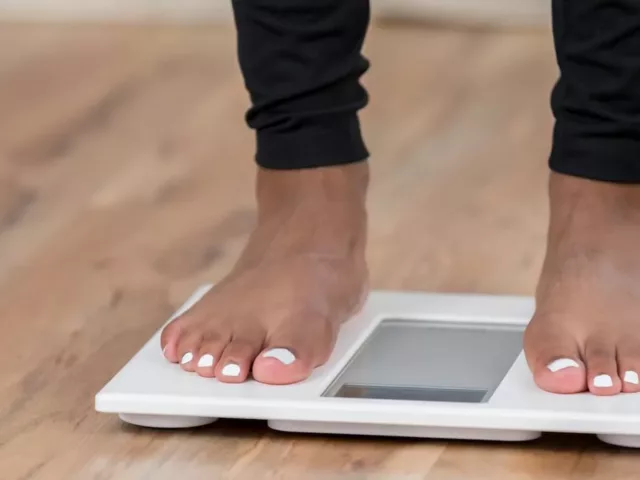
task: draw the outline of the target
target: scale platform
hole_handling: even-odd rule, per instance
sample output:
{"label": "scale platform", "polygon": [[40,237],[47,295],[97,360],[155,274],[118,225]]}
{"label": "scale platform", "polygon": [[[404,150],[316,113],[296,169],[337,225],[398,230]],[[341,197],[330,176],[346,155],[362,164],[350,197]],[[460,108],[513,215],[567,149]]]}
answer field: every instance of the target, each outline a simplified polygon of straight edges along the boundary
{"label": "scale platform", "polygon": [[[526,441],[536,439],[544,432],[558,432],[592,434],[609,444],[640,449],[640,395],[632,393],[600,398],[591,394],[559,395],[542,391],[534,383],[522,351],[523,332],[533,312],[535,302],[529,297],[415,293],[377,291],[371,293],[362,311],[343,326],[331,358],[304,382],[285,386],[269,386],[251,380],[241,384],[226,384],[185,371],[163,358],[160,346],[160,329],[95,397],[96,411],[117,414],[127,423],[154,428],[191,428],[211,423],[220,418],[266,420],[271,428],[280,431],[326,434],[366,435],[497,441]],[[196,291],[169,321],[189,309],[212,287],[207,284]]]}

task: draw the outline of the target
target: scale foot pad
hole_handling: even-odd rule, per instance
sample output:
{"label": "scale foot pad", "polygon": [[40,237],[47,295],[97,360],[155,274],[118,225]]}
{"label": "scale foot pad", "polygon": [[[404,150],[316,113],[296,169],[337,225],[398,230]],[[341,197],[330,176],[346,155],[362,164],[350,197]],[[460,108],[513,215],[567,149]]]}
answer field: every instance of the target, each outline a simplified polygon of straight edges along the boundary
{"label": "scale foot pad", "polygon": [[640,436],[636,435],[606,435],[602,434],[597,436],[601,441],[615,446],[629,448],[640,448]]}
{"label": "scale foot pad", "polygon": [[198,427],[210,424],[216,422],[218,418],[204,417],[174,416],[170,415],[131,414],[122,413],[118,415],[123,422],[142,427],[170,429],[185,429]]}
{"label": "scale foot pad", "polygon": [[[450,428],[415,426],[407,425],[403,426],[393,425],[314,422],[280,421],[272,420],[267,423],[271,429],[282,432],[358,436],[397,437],[435,439],[508,442],[524,442],[536,440],[542,436],[542,432],[532,431],[462,428]],[[119,416],[123,422],[137,426],[148,428],[169,429],[184,429],[195,428],[214,423],[219,419],[208,417],[196,417],[173,415],[128,414],[122,412]],[[640,448],[640,436],[634,435],[602,435],[596,437],[603,442],[615,446],[636,449]]]}
{"label": "scale foot pad", "polygon": [[508,442],[521,442],[535,440],[541,436],[541,432],[531,431],[463,428],[447,428],[404,425],[405,426],[391,425],[312,422],[268,421],[269,427],[275,430],[284,432],[322,434],[356,435],[416,438],[447,439]]}

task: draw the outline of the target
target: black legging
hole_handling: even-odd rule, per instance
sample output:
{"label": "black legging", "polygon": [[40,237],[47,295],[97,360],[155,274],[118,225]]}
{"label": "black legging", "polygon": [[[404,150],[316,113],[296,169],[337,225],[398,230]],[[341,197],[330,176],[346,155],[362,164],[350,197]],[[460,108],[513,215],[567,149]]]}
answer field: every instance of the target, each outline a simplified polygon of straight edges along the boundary
{"label": "black legging", "polygon": [[[361,52],[370,17],[369,0],[233,0],[238,39],[239,61],[253,106],[247,113],[247,124],[257,132],[257,164],[268,169],[295,169],[346,164],[366,160],[368,154],[360,129],[358,111],[367,104],[367,93],[359,81],[370,65]],[[609,182],[640,183],[640,0],[552,0],[555,47],[561,74],[551,97],[551,106],[556,119],[549,163],[552,171]]]}

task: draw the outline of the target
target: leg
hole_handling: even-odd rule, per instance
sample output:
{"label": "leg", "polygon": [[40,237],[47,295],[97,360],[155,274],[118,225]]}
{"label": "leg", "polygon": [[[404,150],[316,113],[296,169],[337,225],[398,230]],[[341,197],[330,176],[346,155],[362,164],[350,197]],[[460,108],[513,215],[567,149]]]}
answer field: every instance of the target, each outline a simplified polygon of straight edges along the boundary
{"label": "leg", "polygon": [[634,0],[554,0],[554,31],[561,76],[551,98],[556,120],[551,158],[550,201],[551,213],[546,257],[537,291],[537,309],[525,335],[525,353],[537,383],[542,389],[559,393],[574,393],[588,390],[600,396],[640,391],[640,255],[640,115],[640,3]]}
{"label": "leg", "polygon": [[368,183],[367,152],[360,133],[357,111],[367,104],[367,94],[358,81],[369,65],[360,52],[370,18],[368,0],[315,0],[309,3],[296,0],[233,0],[240,65],[252,103],[246,122],[257,132],[257,225],[234,269],[197,306],[164,328],[161,343],[166,358],[187,370],[225,382],[242,382],[250,375],[262,383],[285,384],[303,380],[330,356],[340,324],[359,309],[367,293],[367,270],[365,262],[366,226],[365,200]]}

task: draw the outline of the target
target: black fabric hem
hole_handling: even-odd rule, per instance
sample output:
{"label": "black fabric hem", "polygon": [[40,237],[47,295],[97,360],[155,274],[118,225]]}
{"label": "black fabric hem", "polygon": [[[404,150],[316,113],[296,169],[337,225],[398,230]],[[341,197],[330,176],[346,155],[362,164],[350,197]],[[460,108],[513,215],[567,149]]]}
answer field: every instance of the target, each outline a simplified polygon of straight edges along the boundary
{"label": "black fabric hem", "polygon": [[368,158],[369,153],[365,145],[357,116],[347,118],[332,119],[321,124],[309,125],[298,131],[284,133],[269,131],[262,131],[257,133],[257,148],[256,161],[259,166],[266,169],[283,170],[304,169],[344,165],[363,161]]}
{"label": "black fabric hem", "polygon": [[571,146],[561,139],[554,145],[549,160],[549,167],[555,172],[598,181],[625,184],[640,184],[640,141],[629,139],[612,139],[595,138],[593,139],[581,139]]}

